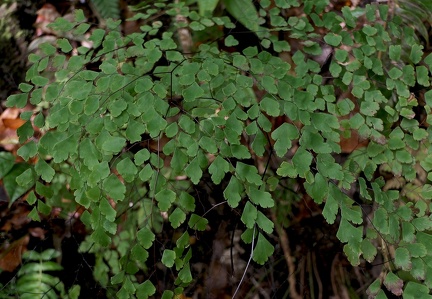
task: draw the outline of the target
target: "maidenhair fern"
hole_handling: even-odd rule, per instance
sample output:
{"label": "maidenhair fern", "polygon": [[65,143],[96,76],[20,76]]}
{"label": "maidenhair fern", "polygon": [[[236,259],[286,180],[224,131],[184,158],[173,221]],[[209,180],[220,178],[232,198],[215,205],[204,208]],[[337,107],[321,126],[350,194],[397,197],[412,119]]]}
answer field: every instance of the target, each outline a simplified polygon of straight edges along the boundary
{"label": "maidenhair fern", "polygon": [[[329,224],[338,223],[337,237],[344,244],[343,251],[353,266],[365,261],[373,262],[378,254],[386,258],[382,273],[367,291],[371,297],[385,298],[384,288],[397,295],[428,297],[432,284],[431,242],[432,156],[429,132],[432,93],[429,89],[432,58],[414,36],[414,30],[400,27],[400,19],[390,17],[388,5],[375,3],[354,12],[345,6],[339,14],[325,9],[330,1],[262,1],[258,10],[250,6],[250,20],[238,19],[248,28],[256,28],[260,44],[237,51],[238,40],[230,30],[236,26],[226,17],[201,16],[181,2],[167,5],[165,12],[174,24],[165,28],[160,21],[141,26],[142,32],[124,36],[117,29],[120,23],[107,19],[107,30],[95,29],[90,32],[91,48],[79,47],[76,55],[70,55],[73,46],[65,39],[41,46],[40,53],[29,56],[33,64],[20,88],[23,93],[8,97],[7,106],[25,107],[28,103],[50,108],[20,115],[26,122],[18,132],[23,144],[18,153],[25,161],[38,161],[16,178],[20,186],[37,186],[27,201],[34,206],[33,213],[49,211],[59,191],[54,187],[58,175],[64,174],[67,198],[73,198],[70,209],[82,206],[81,220],[92,233],[80,247],[96,254],[94,277],[119,298],[146,298],[158,292],[165,298],[180,295],[193,281],[191,235],[204,233],[211,222],[200,208],[203,202],[193,191],[198,185],[219,186],[223,190],[213,206],[226,205],[231,217],[240,220],[243,226],[242,240],[250,246],[251,260],[263,265],[275,251],[270,236],[275,228],[270,212],[282,200],[275,195],[294,179],[304,194],[322,207],[322,214]],[[220,50],[215,42],[201,44],[192,56],[180,52],[175,30],[186,26],[194,33],[225,25],[227,32],[223,46],[234,50],[229,53]],[[164,231],[165,224],[177,232],[157,256],[173,277],[172,290],[156,290],[147,266]],[[76,11],[76,21],[58,19],[51,27],[83,35],[87,30],[82,11]],[[367,141],[346,156],[345,163],[341,164],[342,138],[348,139],[358,135]],[[332,53],[327,70],[313,58],[323,54],[324,44]],[[300,7],[304,13],[285,18],[284,11],[292,7]],[[153,17],[159,11],[147,7],[136,19]],[[55,73],[55,82],[50,82],[43,72],[48,68]],[[174,22],[179,13],[192,21],[187,24]],[[230,10],[238,9],[233,1],[223,1]],[[56,285],[47,285],[40,292],[54,291]],[[290,45],[285,38],[297,43],[291,56]],[[396,178],[404,184],[391,185],[389,178]],[[363,205],[369,205],[374,209],[367,215]],[[238,10],[235,18],[245,18]],[[359,14],[365,24],[357,23]]]}

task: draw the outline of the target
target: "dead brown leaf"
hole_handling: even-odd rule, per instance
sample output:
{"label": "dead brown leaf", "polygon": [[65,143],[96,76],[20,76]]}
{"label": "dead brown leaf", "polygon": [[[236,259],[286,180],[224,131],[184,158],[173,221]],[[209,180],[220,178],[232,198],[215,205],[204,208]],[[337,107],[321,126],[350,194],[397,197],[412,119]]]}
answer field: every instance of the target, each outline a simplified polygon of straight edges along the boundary
{"label": "dead brown leaf", "polygon": [[4,271],[11,272],[15,270],[21,263],[22,259],[22,255],[27,249],[27,245],[30,239],[28,234],[18,239],[12,243],[0,253],[0,268]]}

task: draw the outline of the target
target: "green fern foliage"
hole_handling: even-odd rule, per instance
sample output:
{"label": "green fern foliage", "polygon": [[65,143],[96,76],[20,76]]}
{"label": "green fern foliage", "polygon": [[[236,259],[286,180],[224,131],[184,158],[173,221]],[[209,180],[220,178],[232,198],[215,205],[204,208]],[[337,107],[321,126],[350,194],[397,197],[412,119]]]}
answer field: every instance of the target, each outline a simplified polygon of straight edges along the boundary
{"label": "green fern foliage", "polygon": [[66,294],[64,286],[58,277],[53,276],[52,274],[63,269],[57,262],[51,260],[60,254],[51,248],[46,251],[39,253],[35,251],[29,251],[23,254],[23,265],[18,272],[15,281],[10,282],[8,286],[5,290],[9,290],[9,295],[20,298],[46,298],[55,299],[59,298],[78,299],[80,291],[80,286],[73,286]]}
{"label": "green fern foliage", "polygon": [[425,40],[427,45],[429,45],[429,30],[432,25],[432,2],[428,0],[425,1],[415,0],[410,1],[406,0],[400,0],[395,2],[394,13],[401,18],[405,25],[414,29],[419,32],[421,37]]}
{"label": "green fern foliage", "polygon": [[120,13],[119,0],[91,0],[91,2],[94,8],[99,15],[104,19],[112,18],[115,19],[119,19],[120,17]]}
{"label": "green fern foliage", "polygon": [[[201,43],[192,56],[182,54],[178,32],[186,27],[195,35],[222,25],[229,30],[236,26],[226,17],[201,16],[182,1],[168,5],[166,13],[174,24],[166,32],[160,21],[141,26],[142,32],[123,37],[118,29],[119,22],[107,20],[107,28],[90,31],[93,48],[80,47],[76,56],[65,57],[72,48],[66,39],[59,40],[56,45],[43,44],[40,53],[29,56],[33,64],[27,73],[27,83],[20,85],[22,93],[8,97],[7,106],[25,107],[27,102],[49,108],[21,115],[28,123],[18,133],[23,145],[17,153],[25,160],[35,157],[38,162],[15,179],[19,186],[36,186],[34,192],[46,199],[45,206],[31,199],[36,211],[43,213],[57,202],[59,176],[63,181],[62,197],[73,198],[69,211],[82,206],[81,220],[92,233],[81,245],[80,251],[96,254],[94,277],[117,298],[147,298],[157,292],[148,270],[150,253],[168,225],[177,232],[176,237],[160,250],[160,262],[173,276],[173,288],[178,296],[193,282],[191,235],[204,233],[212,223],[206,213],[199,210],[194,189],[198,185],[217,186],[223,189],[214,206],[225,205],[232,218],[240,218],[244,230],[241,239],[250,246],[251,260],[262,266],[274,254],[272,214],[283,200],[277,196],[293,181],[319,206],[326,221],[338,225],[337,236],[350,263],[354,266],[373,261],[380,254],[387,262],[380,276],[368,289],[369,296],[385,298],[383,288],[396,295],[427,294],[432,288],[431,241],[432,159],[430,133],[432,98],[430,88],[432,57],[415,37],[414,29],[401,26],[400,18],[389,14],[389,6],[376,3],[355,12],[345,6],[339,14],[325,9],[330,1],[273,1],[259,1],[259,8],[249,5],[251,19],[240,16],[236,2],[225,0],[225,5],[246,28],[258,31],[259,44],[237,49],[239,42],[235,34],[227,34],[221,46],[233,51],[222,51],[216,43]],[[77,30],[78,23],[59,18],[52,26],[57,30]],[[347,152],[342,141],[353,137],[366,142]],[[145,6],[135,19],[156,15],[158,11]],[[331,49],[326,70],[318,61],[325,49]],[[49,62],[56,81],[50,82],[43,73]],[[285,18],[284,11],[293,7],[305,13]],[[34,274],[36,266],[22,269],[43,282],[47,277]],[[191,23],[175,22],[180,11]],[[162,298],[171,298],[175,293],[166,289]],[[40,292],[55,291],[53,285],[48,284]],[[288,36],[297,49],[291,52]],[[364,205],[372,206],[367,214]]]}

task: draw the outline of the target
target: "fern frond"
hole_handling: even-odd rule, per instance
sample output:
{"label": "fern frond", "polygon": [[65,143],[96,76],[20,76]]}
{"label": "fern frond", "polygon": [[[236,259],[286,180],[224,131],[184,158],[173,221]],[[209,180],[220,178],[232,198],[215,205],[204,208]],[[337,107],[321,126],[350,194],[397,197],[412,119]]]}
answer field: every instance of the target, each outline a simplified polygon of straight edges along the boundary
{"label": "fern frond", "polygon": [[53,249],[49,249],[41,253],[34,251],[28,251],[23,256],[24,264],[18,272],[17,275],[17,280],[12,282],[7,287],[0,289],[0,298],[11,298],[10,295],[15,296],[12,298],[29,299],[41,298],[52,299],[63,298],[78,299],[80,288],[75,286],[70,290],[68,294],[65,291],[64,284],[59,278],[47,273],[50,272],[62,270],[62,266],[51,260],[61,254]]}
{"label": "fern frond", "polygon": [[94,8],[99,15],[104,19],[111,18],[115,19],[119,19],[120,17],[120,13],[119,0],[92,0],[91,3],[92,3]]}
{"label": "fern frond", "polygon": [[425,23],[429,23],[429,25],[432,25],[432,11],[429,9],[432,4],[431,0],[428,6],[428,1],[416,0],[399,0],[398,5],[397,14],[400,15],[406,25],[407,25],[418,31],[418,32],[424,39],[428,46],[429,42],[429,35],[427,27],[426,28]]}
{"label": "fern frond", "polygon": [[48,250],[41,253],[31,251],[27,253],[22,257],[27,261],[18,272],[18,279],[15,287],[16,291],[20,298],[48,298],[52,299],[59,298],[58,293],[64,294],[64,285],[58,278],[44,272],[47,271],[58,271],[63,269],[58,263],[49,260],[59,254],[52,250]]}

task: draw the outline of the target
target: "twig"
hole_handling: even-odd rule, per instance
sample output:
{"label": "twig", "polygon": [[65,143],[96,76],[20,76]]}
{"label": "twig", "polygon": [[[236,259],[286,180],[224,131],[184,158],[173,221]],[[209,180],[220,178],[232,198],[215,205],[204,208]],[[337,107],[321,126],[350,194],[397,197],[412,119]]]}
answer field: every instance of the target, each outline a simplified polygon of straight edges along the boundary
{"label": "twig", "polygon": [[305,275],[306,269],[305,271],[306,263],[306,259],[303,257],[300,262],[299,264],[300,280],[300,294],[306,294],[305,285]]}
{"label": "twig", "polygon": [[288,237],[285,231],[278,223],[274,210],[272,210],[271,215],[272,219],[275,224],[278,234],[280,238],[280,244],[284,253],[284,255],[288,268],[289,273],[288,274],[287,280],[289,284],[290,298],[295,299],[302,299],[302,296],[299,295],[296,289],[296,285],[295,274],[296,271],[295,266],[293,259],[291,255],[291,251],[289,247],[289,242]]}
{"label": "twig", "polygon": [[322,282],[320,278],[318,268],[317,270],[316,259],[316,255],[314,252],[312,255],[312,260],[313,270],[317,281],[318,289],[318,299],[322,299],[323,295],[323,287]]}
{"label": "twig", "polygon": [[334,297],[340,298],[339,293],[339,292],[336,281],[338,280],[334,277],[338,274],[336,274],[337,254],[332,261],[331,270],[331,283],[334,295],[336,296]]}
{"label": "twig", "polygon": [[308,276],[309,283],[310,297],[311,299],[315,299],[315,293],[313,276],[312,263],[312,259],[311,255],[312,255],[311,251],[308,251],[307,258]]}
{"label": "twig", "polygon": [[262,288],[257,280],[253,277],[251,277],[251,282],[252,282],[254,286],[265,299],[270,299],[270,297],[266,291]]}

